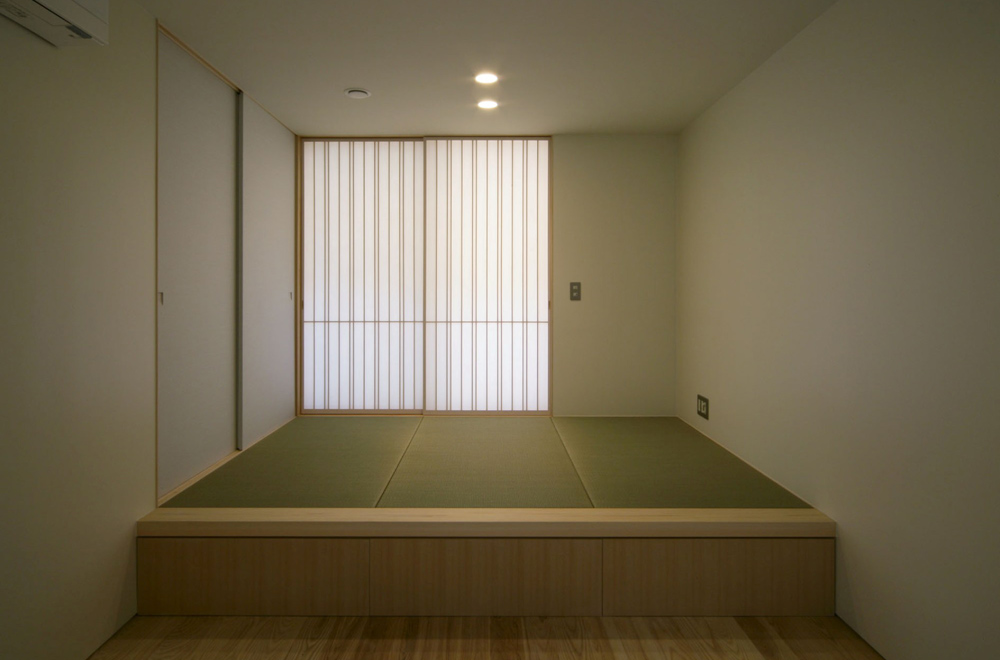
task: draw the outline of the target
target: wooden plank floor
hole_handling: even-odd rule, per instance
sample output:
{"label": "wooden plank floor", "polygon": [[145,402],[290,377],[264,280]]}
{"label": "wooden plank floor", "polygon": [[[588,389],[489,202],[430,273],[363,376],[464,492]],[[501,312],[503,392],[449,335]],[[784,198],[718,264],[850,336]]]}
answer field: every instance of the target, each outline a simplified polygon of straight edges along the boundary
{"label": "wooden plank floor", "polygon": [[434,658],[481,659],[575,658],[629,660],[880,660],[880,656],[837,617],[705,617],[532,618],[526,617],[135,617],[92,656],[91,660],[245,659],[318,660],[368,658],[420,660]]}

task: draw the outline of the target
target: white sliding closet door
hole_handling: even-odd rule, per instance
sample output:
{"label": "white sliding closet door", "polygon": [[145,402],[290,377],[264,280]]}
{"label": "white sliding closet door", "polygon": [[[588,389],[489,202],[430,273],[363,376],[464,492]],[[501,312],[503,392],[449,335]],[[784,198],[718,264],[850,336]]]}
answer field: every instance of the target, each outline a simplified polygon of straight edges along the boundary
{"label": "white sliding closet door", "polygon": [[158,220],[157,238],[158,300],[158,495],[163,495],[232,452],[236,446],[236,273],[237,93],[168,38],[160,34],[158,69]]}
{"label": "white sliding closet door", "polygon": [[424,274],[423,233],[424,146],[421,140],[303,141],[303,253],[302,406],[305,411],[418,411],[423,409],[423,280]]}
{"label": "white sliding closet door", "polygon": [[549,407],[549,139],[430,139],[426,141],[427,167],[426,318],[426,411],[547,412]]}
{"label": "white sliding closet door", "polygon": [[293,166],[296,159],[296,137],[254,101],[241,94],[242,161],[241,302],[241,362],[240,449],[247,448],[293,418],[295,414],[295,341],[296,337],[294,292],[296,275],[295,254],[296,220],[295,216],[296,184]]}

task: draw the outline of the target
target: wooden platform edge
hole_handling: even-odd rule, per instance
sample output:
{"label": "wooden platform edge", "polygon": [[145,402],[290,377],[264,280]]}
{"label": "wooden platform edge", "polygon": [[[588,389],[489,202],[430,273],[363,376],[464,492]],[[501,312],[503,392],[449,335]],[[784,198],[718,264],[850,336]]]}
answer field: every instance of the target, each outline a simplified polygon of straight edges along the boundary
{"label": "wooden platform edge", "polygon": [[677,538],[691,537],[720,538],[833,538],[836,534],[835,522],[816,509],[419,509],[388,509],[178,508],[158,508],[137,522],[138,537],[341,537],[388,538],[398,537],[457,538],[467,537],[496,538]]}

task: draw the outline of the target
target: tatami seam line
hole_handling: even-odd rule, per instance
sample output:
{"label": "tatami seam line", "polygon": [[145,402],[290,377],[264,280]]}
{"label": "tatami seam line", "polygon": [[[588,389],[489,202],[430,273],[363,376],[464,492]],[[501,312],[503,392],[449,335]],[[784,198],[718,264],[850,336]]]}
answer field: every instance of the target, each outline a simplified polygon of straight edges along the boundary
{"label": "tatami seam line", "polygon": [[373,508],[377,508],[382,500],[398,470],[415,437],[425,418],[424,416],[421,416],[407,444],[383,489],[375,503]]}
{"label": "tatami seam line", "polygon": [[588,490],[580,472],[577,466],[573,460],[565,441],[554,422],[554,418],[550,415],[549,418],[550,422],[564,450],[577,477],[592,508],[597,508]]}

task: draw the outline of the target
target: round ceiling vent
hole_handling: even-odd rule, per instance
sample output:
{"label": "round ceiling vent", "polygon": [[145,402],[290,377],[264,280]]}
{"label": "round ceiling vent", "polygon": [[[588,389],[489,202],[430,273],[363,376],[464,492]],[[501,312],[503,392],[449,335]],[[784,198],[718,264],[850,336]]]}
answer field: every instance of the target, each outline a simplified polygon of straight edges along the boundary
{"label": "round ceiling vent", "polygon": [[367,90],[362,88],[350,88],[343,90],[346,96],[352,99],[364,99],[370,97],[371,93]]}

